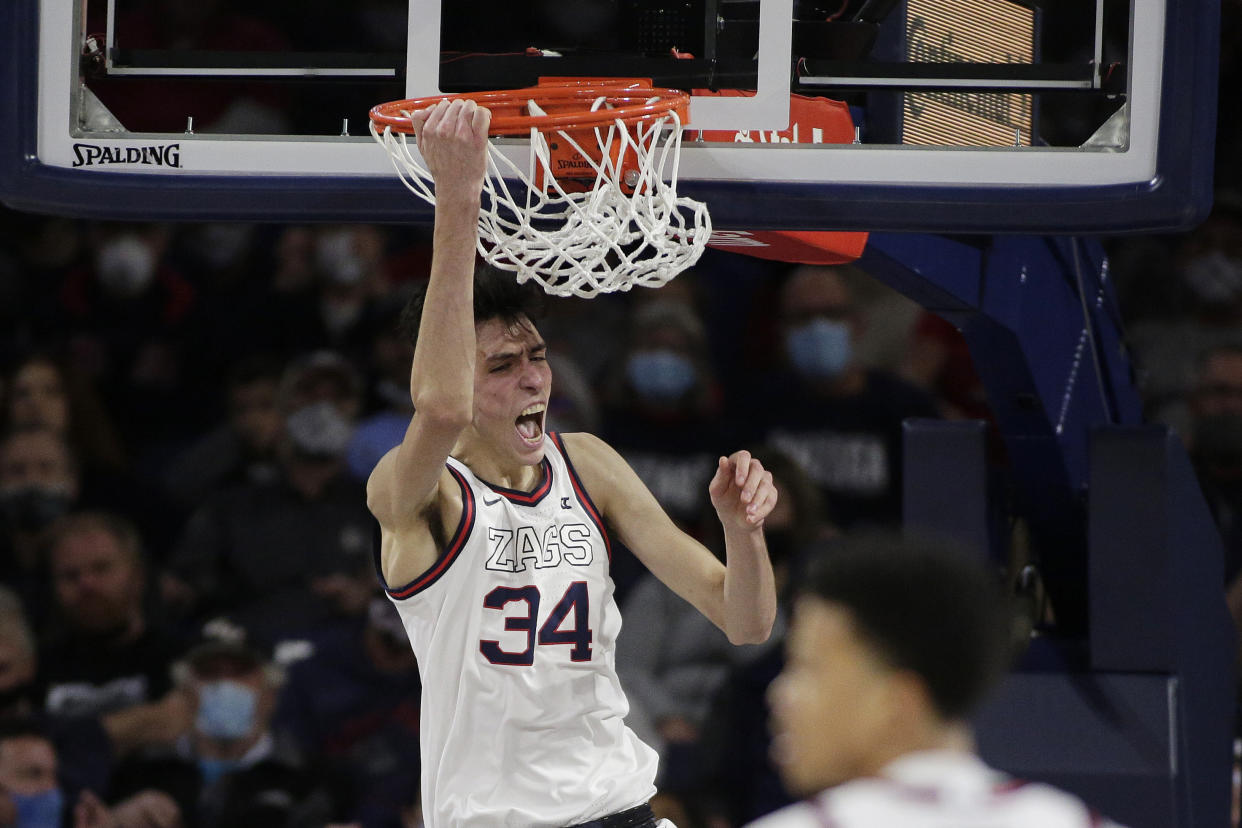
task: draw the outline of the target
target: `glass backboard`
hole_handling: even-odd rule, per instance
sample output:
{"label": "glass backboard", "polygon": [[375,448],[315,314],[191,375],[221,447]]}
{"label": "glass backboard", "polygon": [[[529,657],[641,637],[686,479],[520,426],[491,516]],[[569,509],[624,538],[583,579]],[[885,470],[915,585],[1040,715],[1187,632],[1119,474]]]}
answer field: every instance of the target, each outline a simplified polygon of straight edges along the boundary
{"label": "glass backboard", "polygon": [[[681,163],[681,193],[707,201],[719,229],[888,230],[951,232],[1098,232],[1182,228],[1197,221],[1210,206],[1218,11],[1215,0],[489,0],[371,0],[355,4],[158,0],[12,0],[0,6],[0,27],[15,34],[0,66],[0,111],[8,128],[0,139],[0,197],[16,208],[107,218],[429,221],[429,208],[407,195],[366,130],[368,108],[381,101],[432,94],[529,85],[541,76],[640,77],[695,92]],[[829,144],[815,124],[791,120],[791,95],[845,102],[854,141]],[[515,159],[526,154],[525,140],[505,139]]]}

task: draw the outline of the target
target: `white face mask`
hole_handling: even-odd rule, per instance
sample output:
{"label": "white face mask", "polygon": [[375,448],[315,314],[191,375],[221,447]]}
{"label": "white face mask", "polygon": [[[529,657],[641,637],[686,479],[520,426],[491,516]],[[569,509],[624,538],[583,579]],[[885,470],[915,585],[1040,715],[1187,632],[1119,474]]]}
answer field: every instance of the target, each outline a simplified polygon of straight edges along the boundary
{"label": "white face mask", "polygon": [[296,449],[304,455],[326,459],[343,456],[353,436],[353,425],[332,402],[322,401],[304,406],[291,413],[286,421],[286,430],[289,438]]}
{"label": "white face mask", "polygon": [[348,230],[339,230],[325,233],[316,239],[315,260],[317,269],[332,283],[342,285],[353,285],[361,281],[365,275],[363,262],[355,250],[354,237]]}
{"label": "white face mask", "polygon": [[138,235],[126,234],[112,239],[103,245],[97,253],[96,262],[97,275],[102,286],[108,291],[119,296],[132,297],[143,293],[150,285],[155,275],[156,261],[154,251]]}
{"label": "white face mask", "polygon": [[1199,299],[1210,304],[1228,304],[1242,296],[1242,260],[1229,255],[1218,249],[1214,249],[1197,255],[1186,263],[1183,272],[1187,284]]}

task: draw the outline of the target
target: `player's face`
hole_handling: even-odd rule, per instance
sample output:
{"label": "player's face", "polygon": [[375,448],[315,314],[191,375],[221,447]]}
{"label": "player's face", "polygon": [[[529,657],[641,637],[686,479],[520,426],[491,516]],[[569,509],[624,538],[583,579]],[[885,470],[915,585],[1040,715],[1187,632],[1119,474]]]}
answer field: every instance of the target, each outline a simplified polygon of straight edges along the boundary
{"label": "player's face", "polygon": [[476,329],[478,351],[477,355],[473,427],[503,454],[508,454],[527,466],[539,463],[544,456],[545,418],[551,383],[551,372],[547,361],[546,346],[531,322],[523,317],[519,324],[511,326],[496,318],[479,324]]}
{"label": "player's face", "polygon": [[773,735],[773,757],[789,790],[798,795],[809,795],[857,777],[877,772],[875,757],[883,752],[884,736],[890,717],[892,671],[856,632],[848,611],[840,606],[805,596],[797,604],[790,632],[785,668],[769,690]]}

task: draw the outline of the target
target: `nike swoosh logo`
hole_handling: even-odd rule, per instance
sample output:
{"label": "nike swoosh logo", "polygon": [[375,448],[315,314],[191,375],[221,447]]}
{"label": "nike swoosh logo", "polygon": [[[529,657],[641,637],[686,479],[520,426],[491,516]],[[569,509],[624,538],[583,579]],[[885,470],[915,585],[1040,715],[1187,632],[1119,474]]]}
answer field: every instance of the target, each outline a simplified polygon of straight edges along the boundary
{"label": "nike swoosh logo", "polygon": [[494,505],[500,502],[501,498],[499,495],[495,498],[490,500],[485,497],[482,498],[484,504],[489,506]]}

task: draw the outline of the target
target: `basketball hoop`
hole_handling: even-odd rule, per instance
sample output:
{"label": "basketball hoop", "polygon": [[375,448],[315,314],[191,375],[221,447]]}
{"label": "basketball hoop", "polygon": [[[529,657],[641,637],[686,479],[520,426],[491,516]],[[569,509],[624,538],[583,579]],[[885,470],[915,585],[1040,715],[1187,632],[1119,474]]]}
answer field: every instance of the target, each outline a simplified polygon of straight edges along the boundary
{"label": "basketball hoop", "polygon": [[529,165],[524,171],[491,142],[479,224],[478,251],[491,265],[516,272],[519,283],[534,278],[550,295],[590,297],[602,293],[630,290],[634,285],[659,287],[698,260],[712,232],[706,204],[676,195],[682,127],[688,116],[689,95],[675,90],[651,88],[649,82],[554,82],[524,89],[435,96],[380,104],[370,111],[372,136],[386,149],[403,184],[422,200],[435,205],[434,184],[412,141],[411,113],[447,98],[466,97],[491,110],[490,136],[529,136]]}

